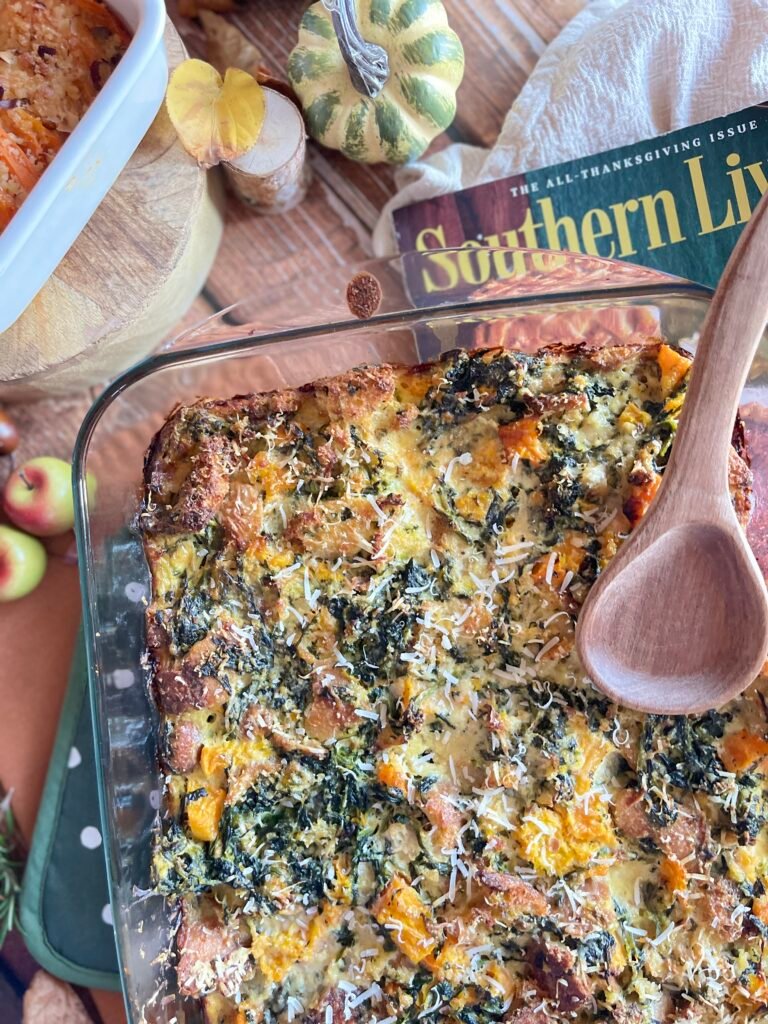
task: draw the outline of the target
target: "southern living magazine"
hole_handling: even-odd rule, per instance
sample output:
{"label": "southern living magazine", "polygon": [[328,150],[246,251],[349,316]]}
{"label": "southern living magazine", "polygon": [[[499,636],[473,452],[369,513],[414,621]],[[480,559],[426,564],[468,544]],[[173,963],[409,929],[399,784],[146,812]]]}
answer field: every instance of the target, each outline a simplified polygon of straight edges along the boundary
{"label": "southern living magazine", "polygon": [[481,252],[489,247],[558,249],[628,261],[714,287],[739,235],[768,184],[768,104],[763,104],[644,142],[498,180],[410,205],[394,212],[394,223],[400,251],[424,253],[434,249],[459,248],[459,253],[435,253],[405,264],[409,290],[415,306],[429,306],[465,296],[480,285],[516,274],[516,262],[509,254]]}

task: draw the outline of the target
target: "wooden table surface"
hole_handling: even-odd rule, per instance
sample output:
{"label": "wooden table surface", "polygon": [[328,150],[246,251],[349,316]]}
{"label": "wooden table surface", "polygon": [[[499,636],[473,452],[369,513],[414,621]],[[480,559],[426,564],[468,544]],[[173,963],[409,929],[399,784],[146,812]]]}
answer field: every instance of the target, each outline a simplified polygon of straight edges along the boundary
{"label": "wooden table surface", "polygon": [[[371,233],[383,204],[395,191],[393,168],[356,165],[333,153],[313,146],[311,156],[314,179],[304,203],[280,217],[259,217],[231,198],[228,204],[224,240],[206,286],[183,322],[189,325],[242,299],[250,300],[228,317],[234,324],[258,312],[278,324],[286,304],[284,284],[300,277],[301,287],[294,300],[310,308],[314,297],[347,280],[347,266],[372,257]],[[25,841],[31,836],[80,616],[76,571],[66,556],[67,538],[57,543],[46,580],[34,594],[0,610],[0,690],[4,711],[0,721],[0,784],[14,791],[14,806]],[[457,141],[486,146],[493,143],[506,113],[547,44],[588,0],[446,0],[450,21],[462,39],[466,53],[466,75],[458,95],[458,113],[454,125],[433,144],[433,151]],[[43,453],[69,457],[77,428],[93,396],[79,395],[67,400],[39,403],[13,410],[23,434],[20,458]],[[307,0],[246,0],[231,17],[259,46],[271,71],[281,77]],[[0,954],[0,1020],[12,1024],[21,1020],[21,995],[35,968],[15,940]],[[92,1020],[120,1024],[125,1020],[119,995],[91,991],[82,997]],[[193,55],[205,56],[200,25],[176,15],[175,0],[169,0],[169,11]],[[5,471],[0,463],[0,485]]]}

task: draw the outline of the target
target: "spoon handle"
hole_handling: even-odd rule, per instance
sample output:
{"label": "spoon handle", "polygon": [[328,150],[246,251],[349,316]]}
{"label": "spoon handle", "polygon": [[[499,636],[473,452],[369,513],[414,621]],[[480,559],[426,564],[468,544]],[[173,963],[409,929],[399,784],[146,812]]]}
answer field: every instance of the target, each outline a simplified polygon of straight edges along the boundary
{"label": "spoon handle", "polygon": [[703,511],[702,506],[727,498],[727,470],[731,436],[742,392],[768,317],[768,192],[760,201],[729,259],[705,319],[692,369],[686,398],[665,479],[669,493],[670,476],[676,478],[678,500],[685,492],[692,512]]}

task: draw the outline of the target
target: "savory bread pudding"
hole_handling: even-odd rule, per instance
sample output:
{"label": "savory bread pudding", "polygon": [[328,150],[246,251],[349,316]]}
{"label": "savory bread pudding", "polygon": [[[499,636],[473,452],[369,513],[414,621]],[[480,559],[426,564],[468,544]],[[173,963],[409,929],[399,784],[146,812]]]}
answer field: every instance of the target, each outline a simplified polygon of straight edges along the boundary
{"label": "savory bread pudding", "polygon": [[101,89],[127,47],[130,37],[124,25],[101,0],[0,0],[0,231],[6,226]]}
{"label": "savory bread pudding", "polygon": [[[531,355],[496,349],[454,352],[429,365],[362,368],[300,388],[176,408],[149,448],[141,523],[154,588],[146,622],[165,776],[165,809],[154,857],[157,888],[179,905],[176,968],[180,993],[201,999],[211,1024],[544,1024],[548,1022],[746,1022],[767,1015],[768,849],[766,782],[768,708],[760,681],[730,705],[695,718],[649,716],[613,705],[589,684],[574,652],[574,623],[591,585],[647,509],[660,483],[684,397],[690,360],[664,342],[635,347],[547,349]],[[736,436],[731,465],[731,495],[743,523],[750,510],[750,475]]]}

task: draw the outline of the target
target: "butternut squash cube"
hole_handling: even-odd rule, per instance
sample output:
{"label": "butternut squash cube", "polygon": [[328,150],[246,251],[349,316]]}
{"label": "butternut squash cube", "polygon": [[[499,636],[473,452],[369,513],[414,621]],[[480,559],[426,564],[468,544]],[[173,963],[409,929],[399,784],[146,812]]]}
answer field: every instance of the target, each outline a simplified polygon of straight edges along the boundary
{"label": "butternut squash cube", "polygon": [[218,828],[226,797],[225,789],[211,788],[202,796],[187,802],[186,809],[188,826],[194,838],[209,843],[217,838]]}
{"label": "butternut squash cube", "polygon": [[517,838],[522,855],[531,862],[538,872],[564,876],[577,867],[588,867],[596,857],[616,849],[616,838],[609,816],[602,803],[597,799],[581,805],[558,805],[554,808],[533,805],[517,831]]}
{"label": "butternut squash cube", "polygon": [[429,910],[416,891],[404,878],[396,876],[387,885],[372,906],[372,913],[377,922],[389,930],[393,941],[398,947],[413,963],[418,964],[433,952],[437,943],[428,928]]}
{"label": "butternut squash cube", "polygon": [[[578,572],[586,553],[584,549],[573,542],[569,537],[553,548],[552,552],[537,561],[532,570],[532,576],[538,585],[547,583],[547,577],[550,576],[549,584],[555,591],[560,588],[569,572],[574,575]],[[553,552],[555,556],[554,561],[552,557]],[[550,562],[552,566],[550,575]]]}
{"label": "butternut squash cube", "polygon": [[627,497],[624,502],[623,511],[632,527],[636,526],[645,514],[657,492],[661,483],[661,476],[655,473],[647,482],[631,486]]}
{"label": "butternut squash cube", "polygon": [[746,729],[741,729],[726,736],[722,745],[721,756],[727,770],[733,772],[742,771],[750,767],[757,761],[768,755],[768,740],[756,733],[750,732]]}
{"label": "butternut squash cube", "polygon": [[634,403],[629,401],[618,418],[618,424],[623,433],[636,434],[650,424],[651,420],[651,416]]}
{"label": "butternut squash cube", "polygon": [[664,857],[659,868],[659,877],[670,893],[683,892],[687,889],[687,873],[684,866],[677,860],[669,857]]}
{"label": "butternut squash cube", "polygon": [[499,427],[499,434],[505,454],[508,458],[516,454],[522,459],[528,461],[535,466],[546,460],[548,452],[539,435],[539,427],[540,421],[538,417],[528,416]]}
{"label": "butternut squash cube", "polygon": [[229,760],[225,752],[221,747],[215,746],[203,746],[200,753],[200,764],[203,771],[206,775],[214,775],[220,770],[225,768],[229,765]]}
{"label": "butternut squash cube", "polygon": [[401,767],[391,759],[386,762],[382,761],[377,765],[376,772],[377,780],[383,785],[389,788],[398,789],[405,793],[407,792],[408,784],[407,776]]}
{"label": "butternut squash cube", "polygon": [[439,951],[424,958],[424,966],[440,980],[447,980],[456,986],[462,983],[470,966],[470,958],[466,950],[457,944],[455,939],[448,937]]}
{"label": "butternut squash cube", "polygon": [[691,363],[690,359],[678,353],[668,345],[662,344],[659,348],[657,359],[660,372],[661,389],[664,397],[668,396],[677,386],[689,370]]}

